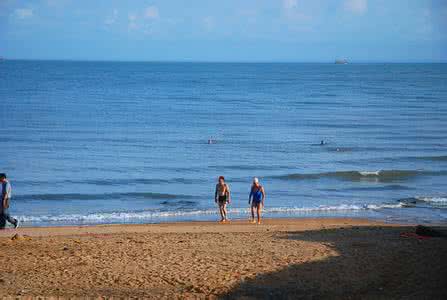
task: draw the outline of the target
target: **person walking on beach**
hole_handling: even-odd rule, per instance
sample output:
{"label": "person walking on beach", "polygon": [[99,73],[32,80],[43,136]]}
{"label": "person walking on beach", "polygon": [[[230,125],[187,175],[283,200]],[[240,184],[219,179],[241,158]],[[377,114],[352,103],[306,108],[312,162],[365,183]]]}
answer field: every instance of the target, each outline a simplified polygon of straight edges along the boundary
{"label": "person walking on beach", "polygon": [[11,186],[7,178],[6,174],[2,173],[0,175],[1,190],[0,213],[0,229],[3,229],[6,225],[6,221],[14,225],[14,228],[17,228],[19,224],[18,220],[11,217],[8,212],[9,204],[11,196]]}
{"label": "person walking on beach", "polygon": [[215,192],[215,202],[218,204],[221,217],[221,221],[219,222],[224,222],[228,221],[227,214],[227,210],[226,206],[231,203],[230,190],[229,185],[225,183],[225,179],[224,176],[219,176],[218,181],[216,185]]}
{"label": "person walking on beach", "polygon": [[255,219],[254,212],[256,208],[257,218],[257,223],[260,224],[261,222],[261,213],[263,206],[264,208],[265,193],[264,189],[260,184],[258,178],[255,177],[253,180],[253,184],[252,184],[248,203],[251,204],[251,223],[255,223]]}

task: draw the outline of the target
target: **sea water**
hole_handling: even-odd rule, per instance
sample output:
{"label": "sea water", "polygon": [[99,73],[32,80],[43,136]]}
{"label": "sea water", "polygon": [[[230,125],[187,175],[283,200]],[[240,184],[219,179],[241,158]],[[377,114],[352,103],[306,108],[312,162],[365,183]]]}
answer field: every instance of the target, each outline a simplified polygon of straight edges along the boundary
{"label": "sea water", "polygon": [[11,214],[22,220],[25,226],[115,223],[143,223],[218,219],[214,199],[214,189],[218,175],[225,176],[232,192],[232,202],[229,208],[231,219],[243,219],[248,217],[248,197],[252,176],[258,176],[266,191],[265,217],[363,217],[395,222],[426,223],[447,223],[447,64],[376,64],[210,63],[90,62],[56,61],[7,61],[0,62],[0,171],[7,173],[13,187]]}

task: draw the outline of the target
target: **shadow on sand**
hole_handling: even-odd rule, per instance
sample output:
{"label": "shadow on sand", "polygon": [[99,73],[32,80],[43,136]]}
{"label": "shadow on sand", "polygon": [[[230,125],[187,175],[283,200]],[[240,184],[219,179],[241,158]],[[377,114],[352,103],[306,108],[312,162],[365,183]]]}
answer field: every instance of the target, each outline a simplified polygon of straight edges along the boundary
{"label": "shadow on sand", "polygon": [[420,239],[416,236],[401,234],[407,232],[414,233],[415,227],[355,227],[347,228],[300,232],[285,232],[274,237],[280,239],[295,239],[320,243],[332,248],[338,255],[299,264],[291,265],[276,272],[259,274],[254,278],[242,281],[226,294],[220,295],[220,299],[447,299],[447,238],[433,238]]}

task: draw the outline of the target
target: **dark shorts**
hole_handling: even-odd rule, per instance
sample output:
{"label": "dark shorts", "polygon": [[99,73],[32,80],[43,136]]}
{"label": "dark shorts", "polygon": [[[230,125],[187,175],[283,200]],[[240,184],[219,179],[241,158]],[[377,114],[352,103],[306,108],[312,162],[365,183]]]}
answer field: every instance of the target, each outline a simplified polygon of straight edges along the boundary
{"label": "dark shorts", "polygon": [[227,203],[227,197],[225,194],[224,196],[220,196],[218,197],[218,201],[219,205],[223,205]]}
{"label": "dark shorts", "polygon": [[263,200],[257,200],[253,199],[252,204],[252,206],[257,207],[260,205],[261,205],[262,201]]}
{"label": "dark shorts", "polygon": [[6,224],[6,220],[7,221],[12,224],[17,224],[17,220],[11,217],[7,209],[0,208],[0,229],[1,229],[5,228]]}

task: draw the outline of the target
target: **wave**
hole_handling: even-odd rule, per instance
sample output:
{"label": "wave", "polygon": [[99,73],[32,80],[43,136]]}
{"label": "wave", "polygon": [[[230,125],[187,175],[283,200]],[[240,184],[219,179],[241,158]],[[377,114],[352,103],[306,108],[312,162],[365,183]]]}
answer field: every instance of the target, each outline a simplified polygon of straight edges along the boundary
{"label": "wave", "polygon": [[227,165],[225,166],[211,165],[207,168],[211,169],[222,170],[248,170],[248,171],[252,170],[256,171],[257,170],[269,170],[288,169],[293,169],[296,167],[288,166],[274,166],[276,165],[270,166],[250,165]]}
{"label": "wave", "polygon": [[[50,215],[32,216],[23,215],[18,217],[22,222],[31,223],[51,223],[74,224],[84,223],[91,224],[104,223],[127,222],[155,221],[167,218],[188,218],[219,214],[215,209],[204,209],[206,210],[160,211],[146,211],[124,212],[94,213],[85,215],[77,214]],[[273,207],[264,209],[264,215],[268,216],[277,214],[290,215],[304,213],[312,213],[360,211],[370,210],[393,209],[405,207],[401,202],[397,204],[377,204],[351,205],[345,204],[333,206],[303,207]],[[249,208],[234,208],[228,210],[230,214],[237,216],[249,215]]]}
{"label": "wave", "polygon": [[425,202],[436,203],[445,203],[443,204],[447,205],[447,197],[424,197],[418,196],[420,197],[416,197],[417,200]]}
{"label": "wave", "polygon": [[193,201],[184,200],[176,201],[168,201],[166,200],[160,203],[162,205],[169,206],[184,207],[188,207],[193,206],[197,204],[197,202]]}
{"label": "wave", "polygon": [[133,185],[144,184],[148,185],[180,183],[187,184],[202,183],[206,181],[200,179],[180,178],[161,179],[157,178],[152,179],[144,178],[136,178],[134,179],[96,179],[74,180],[46,181],[16,181],[16,183],[27,185],[35,185],[52,184],[50,185],[59,184],[85,184],[101,186],[108,186],[129,185]]}
{"label": "wave", "polygon": [[377,171],[337,171],[333,172],[313,173],[297,173],[275,176],[272,177],[283,180],[319,179],[322,178],[333,178],[345,180],[356,181],[371,179],[377,181],[381,181],[385,182],[390,181],[407,179],[413,177],[424,175],[447,175],[447,171],[430,171],[408,170],[379,170]]}
{"label": "wave", "polygon": [[447,207],[447,197],[437,196],[415,196],[417,197],[412,197],[399,200],[399,202],[403,204],[407,207],[436,207],[440,208]]}
{"label": "wave", "polygon": [[439,156],[427,156],[415,157],[415,159],[425,160],[438,161],[447,161],[447,155],[443,155]]}
{"label": "wave", "polygon": [[420,96],[416,96],[415,99],[422,100],[435,100],[439,99],[438,97],[434,96],[426,96],[428,95],[422,96],[422,95]]}
{"label": "wave", "polygon": [[391,185],[377,186],[373,186],[357,187],[347,188],[344,190],[357,191],[372,191],[399,190],[410,190],[414,188],[412,188],[404,185],[400,185],[392,184]]}
{"label": "wave", "polygon": [[117,199],[130,198],[162,200],[165,199],[188,199],[197,198],[191,195],[173,194],[162,193],[140,192],[131,192],[129,193],[116,193],[94,194],[80,194],[76,193],[58,194],[40,194],[18,195],[14,195],[14,200],[106,200]]}
{"label": "wave", "polygon": [[68,183],[81,183],[99,185],[103,185],[107,186],[112,185],[122,185],[143,184],[159,184],[182,183],[188,184],[197,183],[201,183],[204,181],[196,179],[179,178],[163,179],[155,179],[137,178],[135,179],[98,179],[94,180],[76,181],[68,181]]}

